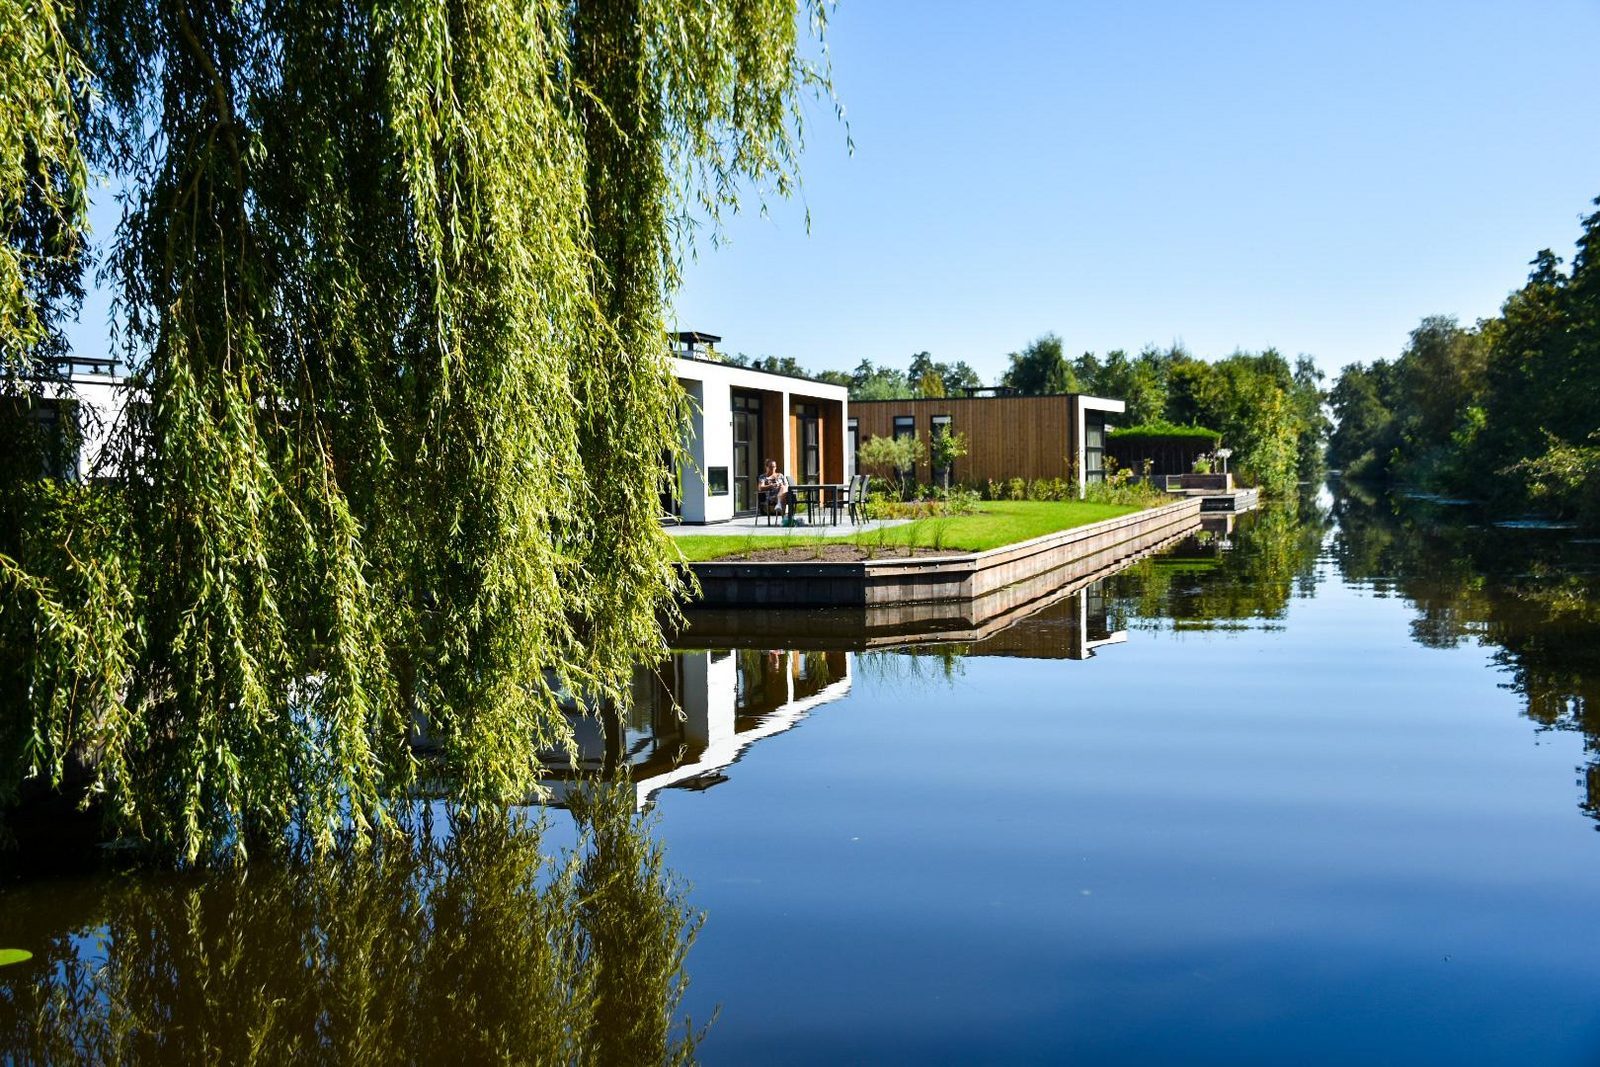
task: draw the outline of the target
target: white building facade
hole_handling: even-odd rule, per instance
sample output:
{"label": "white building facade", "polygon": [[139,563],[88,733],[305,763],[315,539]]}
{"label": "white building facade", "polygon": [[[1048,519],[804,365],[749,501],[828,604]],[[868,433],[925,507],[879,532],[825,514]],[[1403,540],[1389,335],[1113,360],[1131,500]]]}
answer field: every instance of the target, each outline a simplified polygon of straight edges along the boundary
{"label": "white building facade", "polygon": [[732,365],[717,358],[713,347],[718,338],[702,333],[682,333],[673,358],[673,372],[690,399],[689,427],[682,459],[670,480],[675,482],[663,495],[663,512],[687,524],[717,523],[757,512],[757,482],[770,458],[794,484],[839,484],[854,474],[847,447],[848,393],[847,387]]}

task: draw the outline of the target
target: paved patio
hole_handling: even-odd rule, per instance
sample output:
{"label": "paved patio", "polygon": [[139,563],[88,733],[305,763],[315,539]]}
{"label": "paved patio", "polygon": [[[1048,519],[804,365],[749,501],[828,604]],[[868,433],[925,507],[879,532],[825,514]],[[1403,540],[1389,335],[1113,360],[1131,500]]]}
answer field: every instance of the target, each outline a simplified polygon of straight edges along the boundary
{"label": "paved patio", "polygon": [[723,536],[738,537],[761,536],[840,537],[908,524],[912,519],[871,520],[856,525],[846,522],[831,526],[821,521],[823,516],[819,514],[817,523],[809,526],[802,515],[794,526],[787,526],[775,523],[769,526],[766,517],[744,516],[727,522],[698,525],[670,525],[665,528],[672,536]]}

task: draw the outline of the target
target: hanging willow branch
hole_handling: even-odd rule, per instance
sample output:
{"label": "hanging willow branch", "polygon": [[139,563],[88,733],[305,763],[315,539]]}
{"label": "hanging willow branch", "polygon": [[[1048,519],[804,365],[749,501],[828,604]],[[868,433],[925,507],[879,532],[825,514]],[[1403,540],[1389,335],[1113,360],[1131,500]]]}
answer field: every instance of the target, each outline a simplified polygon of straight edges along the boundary
{"label": "hanging willow branch", "polygon": [[[620,697],[633,664],[660,652],[659,620],[680,591],[654,505],[662,455],[680,440],[679,395],[665,359],[663,303],[676,281],[672,227],[687,203],[728,208],[740,183],[786,193],[799,149],[799,96],[826,81],[798,51],[799,0],[98,0],[82,21],[105,119],[103,153],[121,162],[132,197],[112,256],[141,403],[122,431],[119,480],[76,534],[89,559],[71,568],[53,540],[12,536],[1,572],[6,682],[28,711],[31,767],[61,768],[67,715],[92,751],[117,829],[199,859],[296,836],[318,847],[392,827],[399,800],[424,785],[470,808],[499,805],[532,791],[541,754],[572,742],[555,695],[564,688]],[[81,166],[64,97],[58,100],[60,166]],[[92,712],[61,698],[81,677],[99,679]]]}

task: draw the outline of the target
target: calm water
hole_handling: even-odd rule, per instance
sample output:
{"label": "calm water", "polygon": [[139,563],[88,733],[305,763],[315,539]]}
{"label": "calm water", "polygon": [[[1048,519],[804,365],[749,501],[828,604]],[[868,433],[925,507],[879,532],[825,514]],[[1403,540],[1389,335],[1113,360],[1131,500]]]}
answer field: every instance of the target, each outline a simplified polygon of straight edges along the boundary
{"label": "calm water", "polygon": [[547,827],[457,837],[384,863],[206,879],[124,875],[25,880],[0,889],[0,945],[33,947],[43,962],[0,970],[0,1036],[19,1057],[290,1058],[319,1050],[346,1058],[566,1058],[579,1040],[613,1063],[690,1054],[707,1062],[1590,1063],[1600,1061],[1600,770],[1590,770],[1600,702],[1600,544],[1570,531],[1476,525],[1460,508],[1348,494],[1246,517],[1235,530],[1190,540],[982,640],[904,650],[852,650],[848,633],[801,648],[695,648],[643,680],[625,719],[585,733],[587,764],[632,767],[632,788],[550,813]]}

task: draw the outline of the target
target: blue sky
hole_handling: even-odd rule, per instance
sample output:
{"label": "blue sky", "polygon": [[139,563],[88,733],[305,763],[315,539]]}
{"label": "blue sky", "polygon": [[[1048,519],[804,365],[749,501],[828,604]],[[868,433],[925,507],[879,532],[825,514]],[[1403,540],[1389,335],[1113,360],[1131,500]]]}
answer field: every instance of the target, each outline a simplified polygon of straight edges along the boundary
{"label": "blue sky", "polygon": [[1061,333],[1070,352],[1181,342],[1207,358],[1268,346],[1313,356],[1330,374],[1348,362],[1395,356],[1422,315],[1444,313],[1469,321],[1495,312],[1540,247],[1568,257],[1590,201],[1600,193],[1600,0],[1536,3],[993,4],[843,0],[829,31],[836,85],[856,147],[852,157],[828,106],[812,107],[802,198],[734,218],[719,249],[703,243],[676,301],[676,326],[723,334],[728,351],[793,356],[811,369],[848,369],[862,358],[903,366],[918,349],[969,362],[992,381],[1011,352],[1046,330]]}

